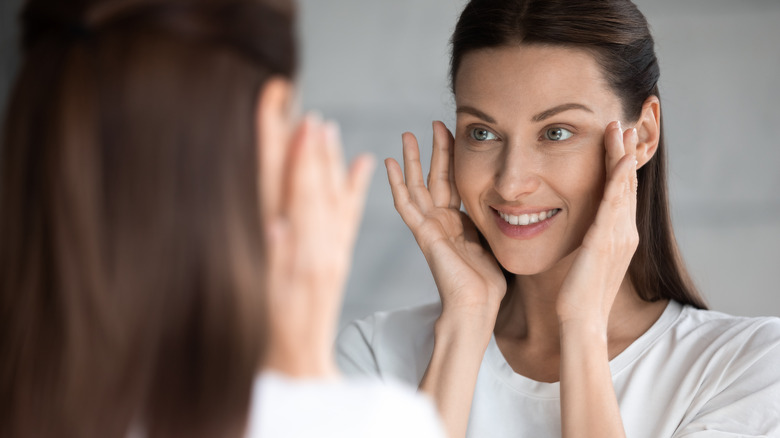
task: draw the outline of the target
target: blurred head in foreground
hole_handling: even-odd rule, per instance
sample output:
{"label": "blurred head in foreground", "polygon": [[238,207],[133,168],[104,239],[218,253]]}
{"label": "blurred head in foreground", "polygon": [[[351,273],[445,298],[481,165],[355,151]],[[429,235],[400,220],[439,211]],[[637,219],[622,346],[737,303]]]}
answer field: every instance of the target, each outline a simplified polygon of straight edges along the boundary
{"label": "blurred head in foreground", "polygon": [[291,81],[297,69],[293,6],[282,0],[29,0],[23,12],[23,61],[5,117],[0,193],[0,436],[126,436],[134,427],[142,428],[147,436],[237,436],[243,433],[251,387],[265,345],[261,226],[269,175],[289,132]]}

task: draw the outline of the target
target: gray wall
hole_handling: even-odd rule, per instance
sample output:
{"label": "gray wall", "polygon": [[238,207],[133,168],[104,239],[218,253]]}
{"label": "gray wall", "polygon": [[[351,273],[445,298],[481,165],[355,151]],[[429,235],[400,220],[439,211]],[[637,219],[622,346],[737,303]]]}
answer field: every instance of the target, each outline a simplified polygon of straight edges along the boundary
{"label": "gray wall", "polygon": [[[638,0],[654,30],[661,64],[664,119],[670,158],[674,221],[683,254],[698,284],[715,309],[739,315],[780,315],[780,289],[774,276],[780,269],[780,146],[780,85],[780,0]],[[371,149],[379,158],[400,156],[400,134],[408,130],[416,133],[425,147],[431,143],[430,121],[438,119],[453,127],[453,102],[447,87],[448,39],[463,0],[300,0],[304,71],[300,79],[305,107],[318,109],[341,122],[348,154]],[[413,239],[395,211],[382,167],[374,178],[342,317],[342,323],[378,310],[407,306],[436,299],[437,295],[428,268]],[[19,0],[0,0],[0,100],[16,65],[10,38],[12,15]]]}

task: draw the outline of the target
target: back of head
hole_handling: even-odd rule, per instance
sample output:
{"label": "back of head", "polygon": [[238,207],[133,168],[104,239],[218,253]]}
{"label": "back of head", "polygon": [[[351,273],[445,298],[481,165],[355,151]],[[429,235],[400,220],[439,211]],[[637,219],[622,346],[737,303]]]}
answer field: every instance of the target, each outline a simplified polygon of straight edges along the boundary
{"label": "back of head", "polygon": [[283,1],[238,0],[29,0],[22,14],[24,57],[5,120],[0,191],[0,394],[0,436],[125,436],[132,427],[141,427],[148,436],[234,436],[242,433],[253,379],[263,348],[262,239],[257,175],[256,100],[263,84],[272,76],[293,77],[296,64],[292,6]]}
{"label": "back of head", "polygon": [[[654,48],[654,42],[645,17],[630,0],[472,0],[465,6],[451,38],[452,50],[450,76],[453,92],[457,93],[456,79],[463,56],[472,51],[517,44],[566,46],[590,52],[599,64],[609,86],[622,103],[625,121],[636,121],[647,98],[654,95],[661,99],[658,87],[660,71]],[[662,134],[657,151],[651,161],[638,170],[637,225],[641,241],[629,268],[629,274],[640,297],[645,300],[672,299],[701,308],[707,307],[688,276],[679,252],[671,225],[666,178],[666,149]]]}

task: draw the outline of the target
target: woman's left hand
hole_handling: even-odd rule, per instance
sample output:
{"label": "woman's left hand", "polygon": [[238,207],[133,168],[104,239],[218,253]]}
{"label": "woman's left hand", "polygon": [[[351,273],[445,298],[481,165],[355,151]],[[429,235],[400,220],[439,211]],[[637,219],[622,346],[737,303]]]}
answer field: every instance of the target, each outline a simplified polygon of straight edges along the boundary
{"label": "woman's left hand", "polygon": [[366,156],[359,157],[348,170],[343,160],[340,136],[335,123],[324,123],[317,117],[309,116],[300,124],[289,148],[283,179],[279,188],[283,204],[278,214],[267,219],[267,290],[270,339],[265,367],[297,377],[323,377],[337,374],[332,348],[345,284],[351,263],[352,253],[373,169],[373,158]]}
{"label": "woman's left hand", "polygon": [[586,234],[560,290],[556,305],[560,326],[561,349],[560,376],[562,438],[578,437],[625,438],[625,433],[617,399],[613,387],[609,361],[607,330],[610,311],[638,244],[636,217],[637,164],[636,159],[637,131],[633,129],[623,132],[619,122],[612,122],[605,131],[606,165],[606,182],[603,197],[593,224]]}
{"label": "woman's left hand", "polygon": [[612,305],[638,245],[639,240],[636,221],[637,183],[637,167],[636,156],[637,134],[635,127],[623,132],[619,122],[611,122],[605,131],[606,167],[606,182],[603,197],[592,225],[586,234],[560,290],[557,303],[557,312],[560,324],[576,322],[603,325],[605,331]]}

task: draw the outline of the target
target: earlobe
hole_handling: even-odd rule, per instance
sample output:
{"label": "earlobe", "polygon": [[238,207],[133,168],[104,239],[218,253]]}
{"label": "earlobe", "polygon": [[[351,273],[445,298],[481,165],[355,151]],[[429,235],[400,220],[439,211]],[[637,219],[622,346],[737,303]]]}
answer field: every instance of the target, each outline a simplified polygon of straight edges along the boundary
{"label": "earlobe", "polygon": [[640,116],[635,126],[638,134],[638,140],[636,153],[639,168],[651,160],[657,150],[661,137],[661,116],[660,101],[657,96],[651,95],[644,102]]}

